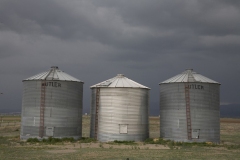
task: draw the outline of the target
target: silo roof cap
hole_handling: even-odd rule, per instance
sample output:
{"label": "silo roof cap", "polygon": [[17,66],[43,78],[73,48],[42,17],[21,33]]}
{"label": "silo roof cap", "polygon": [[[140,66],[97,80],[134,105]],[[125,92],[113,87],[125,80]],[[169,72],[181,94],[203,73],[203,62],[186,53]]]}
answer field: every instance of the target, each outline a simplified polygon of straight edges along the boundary
{"label": "silo roof cap", "polygon": [[151,89],[134,81],[124,76],[124,74],[117,74],[117,76],[102,82],[92,86],[90,88],[104,87],[121,88],[140,88]]}
{"label": "silo roof cap", "polygon": [[160,83],[160,84],[171,83],[188,82],[193,82],[208,83],[212,83],[221,84],[217,82],[204,76],[193,71],[193,69],[186,69],[185,71],[180,74],[177,75]]}
{"label": "silo roof cap", "polygon": [[65,81],[83,82],[82,83],[84,82],[80,80],[71,76],[63,71],[59,70],[60,69],[56,66],[52,66],[50,70],[46,72],[43,72],[34,76],[28,78],[22,81],[40,80],[52,80]]}

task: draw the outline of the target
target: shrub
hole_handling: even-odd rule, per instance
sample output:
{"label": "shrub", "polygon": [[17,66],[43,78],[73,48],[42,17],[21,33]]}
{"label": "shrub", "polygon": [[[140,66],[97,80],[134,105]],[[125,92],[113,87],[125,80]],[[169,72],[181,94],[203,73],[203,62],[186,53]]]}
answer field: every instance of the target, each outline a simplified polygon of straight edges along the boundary
{"label": "shrub", "polygon": [[35,138],[31,138],[27,139],[27,142],[33,143],[36,142],[34,143],[39,142],[40,142],[39,139]]}
{"label": "shrub", "polygon": [[83,137],[79,139],[79,142],[82,143],[87,143],[96,142],[96,139],[93,138]]}
{"label": "shrub", "polygon": [[66,137],[61,139],[63,143],[64,142],[75,142],[76,140],[72,137],[68,138]]}
{"label": "shrub", "polygon": [[73,142],[77,141],[73,138],[72,137],[68,138],[61,138],[63,139],[50,137],[46,139],[44,138],[40,141],[39,139],[35,138],[30,138],[26,141],[29,142],[33,143],[36,142],[34,143],[39,142],[45,144],[55,144],[61,142]]}
{"label": "shrub", "polygon": [[130,145],[132,145],[135,144],[133,145],[137,144],[133,141],[122,141],[114,140],[114,143],[121,144]]}

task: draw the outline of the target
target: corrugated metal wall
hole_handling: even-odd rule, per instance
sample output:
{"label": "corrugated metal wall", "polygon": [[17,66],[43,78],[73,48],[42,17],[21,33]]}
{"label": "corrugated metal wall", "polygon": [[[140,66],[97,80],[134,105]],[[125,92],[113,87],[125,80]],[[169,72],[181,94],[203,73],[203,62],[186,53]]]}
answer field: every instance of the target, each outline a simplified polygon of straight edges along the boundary
{"label": "corrugated metal wall", "polygon": [[[77,138],[81,137],[82,131],[82,105],[83,87],[83,83],[78,82],[56,81],[45,81],[48,82],[53,82],[60,83],[60,85],[54,86],[46,86],[45,106],[44,119],[44,137],[48,137],[50,135],[46,128],[52,128],[52,137],[72,137]],[[21,134],[20,132],[21,139],[26,139],[39,136],[40,114],[41,88],[41,81],[36,81],[24,81],[23,84],[22,112],[22,117]]]}
{"label": "corrugated metal wall", "polygon": [[220,141],[220,108],[219,110],[220,102],[220,84],[203,83],[189,83],[190,89],[190,106],[191,116],[192,130],[198,130],[199,134],[199,138],[193,137],[193,140],[188,140],[187,131],[186,112],[185,89],[185,83],[171,83],[167,84],[161,84],[160,87],[160,137],[172,140],[179,141],[183,141],[187,142],[189,141],[204,142],[209,141],[219,143]]}
{"label": "corrugated metal wall", "polygon": [[[123,141],[123,140],[130,141],[142,141],[149,137],[149,122],[148,118],[149,114],[149,89],[129,88],[100,88],[98,123],[98,128],[97,139],[102,142],[118,140]],[[91,113],[91,120],[90,137],[94,137],[95,133],[96,103],[96,88],[92,88]]]}

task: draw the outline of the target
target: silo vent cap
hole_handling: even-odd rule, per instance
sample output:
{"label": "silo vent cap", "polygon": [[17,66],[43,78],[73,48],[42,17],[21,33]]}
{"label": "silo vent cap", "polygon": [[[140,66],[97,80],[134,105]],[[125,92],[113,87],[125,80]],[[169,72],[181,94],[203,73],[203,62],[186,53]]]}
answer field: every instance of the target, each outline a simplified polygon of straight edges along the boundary
{"label": "silo vent cap", "polygon": [[124,77],[124,74],[117,74],[117,77]]}

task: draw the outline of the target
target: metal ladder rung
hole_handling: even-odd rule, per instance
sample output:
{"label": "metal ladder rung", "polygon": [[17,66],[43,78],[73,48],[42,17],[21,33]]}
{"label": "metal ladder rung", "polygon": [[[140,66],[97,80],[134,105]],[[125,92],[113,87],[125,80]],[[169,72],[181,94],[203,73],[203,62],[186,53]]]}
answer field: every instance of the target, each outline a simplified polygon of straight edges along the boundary
{"label": "metal ladder rung", "polygon": [[95,121],[95,138],[97,139],[98,125],[98,120],[99,106],[99,99],[100,95],[99,97],[100,92],[100,88],[96,88],[96,106]]}
{"label": "metal ladder rung", "polygon": [[[46,88],[45,88],[46,86],[41,84],[41,96],[40,111],[40,120],[39,133],[39,137],[43,137],[44,133],[44,117],[45,103],[45,98],[46,92],[45,94]],[[42,81],[42,83],[45,83],[45,81]]]}
{"label": "metal ladder rung", "polygon": [[186,114],[187,128],[188,139],[190,140],[192,139],[191,130],[192,130],[191,127],[191,119],[190,104],[190,95],[188,86],[189,86],[187,82],[185,85],[185,94],[186,108]]}

